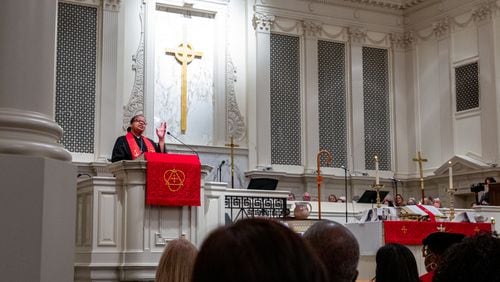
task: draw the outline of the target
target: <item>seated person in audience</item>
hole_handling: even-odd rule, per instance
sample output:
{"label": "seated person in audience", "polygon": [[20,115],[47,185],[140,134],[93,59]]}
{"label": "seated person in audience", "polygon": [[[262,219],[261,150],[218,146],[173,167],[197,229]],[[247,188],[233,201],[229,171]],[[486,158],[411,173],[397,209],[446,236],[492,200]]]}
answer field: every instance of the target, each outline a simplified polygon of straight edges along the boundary
{"label": "seated person in audience", "polygon": [[346,197],[344,196],[340,196],[337,201],[337,202],[344,203],[346,202]]}
{"label": "seated person in audience", "polygon": [[305,192],[302,197],[303,200],[305,201],[309,201],[311,200],[311,196],[309,192]]}
{"label": "seated person in audience", "polygon": [[328,202],[337,202],[337,198],[334,194],[330,194],[328,197]]}
{"label": "seated person in audience", "polygon": [[437,198],[434,198],[433,202],[433,206],[437,208],[441,208],[442,206],[442,204],[440,198],[436,197]]}
{"label": "seated person in audience", "polygon": [[433,205],[433,198],[431,196],[428,196],[424,197],[423,202],[422,200],[422,205]]}
{"label": "seated person in audience", "polygon": [[414,255],[406,246],[394,243],[389,243],[379,249],[376,254],[376,275],[373,281],[380,282],[419,282],[419,279],[417,265]]}
{"label": "seated person in audience", "polygon": [[323,262],[329,275],[329,281],[342,282],[349,282],[356,281],[358,274],[357,268],[360,254],[358,241],[351,232],[343,225],[334,221],[322,220],[313,225],[304,233],[303,237],[313,248]]}
{"label": "seated person in audience", "polygon": [[286,200],[291,201],[295,201],[296,197],[295,199],[295,194],[291,192],[288,194],[288,199]]}
{"label": "seated person in audience", "polygon": [[281,223],[274,220],[259,218],[243,219],[231,225],[219,227],[208,235],[201,247],[194,266],[192,282],[294,282],[320,282],[327,281],[327,274],[324,266],[312,249],[299,235]]}
{"label": "seated person in audience", "polygon": [[416,205],[417,203],[416,199],[414,197],[410,197],[407,202],[407,205]]}
{"label": "seated person in audience", "polygon": [[500,239],[489,234],[486,233],[466,238],[446,250],[435,272],[433,282],[469,282],[473,281],[486,282],[496,282],[500,281]]}
{"label": "seated person in audience", "polygon": [[382,204],[385,204],[389,206],[389,207],[393,207],[394,206],[394,202],[392,196],[389,194],[388,193],[384,199],[383,198]]}
{"label": "seated person in audience", "polygon": [[493,183],[497,183],[496,182],[495,178],[491,177],[486,177],[485,181],[484,182],[485,191],[484,192],[481,196],[480,200],[479,201],[480,205],[489,205],[489,200],[490,202],[489,195],[489,184]]}
{"label": "seated person in audience", "polygon": [[116,140],[113,148],[111,161],[114,162],[124,160],[133,160],[145,152],[165,152],[165,144],[164,139],[166,131],[166,123],[162,122],[159,128],[156,129],[156,133],[159,139],[159,143],[157,144],[152,140],[144,136],[143,135],[147,125],[145,118],[141,113],[133,117],[130,121],[130,125],[127,129],[127,134],[119,137]]}
{"label": "seated person in audience", "polygon": [[421,276],[420,277],[421,282],[432,282],[434,272],[439,264],[443,254],[447,249],[453,245],[462,241],[465,235],[458,233],[436,232],[430,234],[425,238],[423,240],[422,254],[424,258],[424,262],[427,273]]}
{"label": "seated person in audience", "polygon": [[184,238],[169,241],[160,259],[156,274],[155,282],[190,282],[191,280],[193,268],[197,253],[197,249],[192,243],[185,239]]}
{"label": "seated person in audience", "polygon": [[394,206],[398,207],[405,206],[406,204],[402,195],[398,193],[399,194],[396,194]]}

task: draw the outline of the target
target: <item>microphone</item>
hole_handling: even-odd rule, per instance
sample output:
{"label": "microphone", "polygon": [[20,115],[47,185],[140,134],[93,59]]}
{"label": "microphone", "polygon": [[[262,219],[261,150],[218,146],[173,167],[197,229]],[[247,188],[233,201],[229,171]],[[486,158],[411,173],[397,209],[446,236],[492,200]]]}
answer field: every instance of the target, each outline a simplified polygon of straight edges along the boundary
{"label": "microphone", "polygon": [[181,143],[183,145],[189,149],[194,153],[196,154],[199,159],[199,155],[197,151],[193,149],[193,148],[182,141],[178,138],[173,135],[168,131],[166,133],[177,141]]}
{"label": "microphone", "polygon": [[219,165],[219,169],[221,169],[221,168],[225,163],[227,161],[223,160],[222,161]]}

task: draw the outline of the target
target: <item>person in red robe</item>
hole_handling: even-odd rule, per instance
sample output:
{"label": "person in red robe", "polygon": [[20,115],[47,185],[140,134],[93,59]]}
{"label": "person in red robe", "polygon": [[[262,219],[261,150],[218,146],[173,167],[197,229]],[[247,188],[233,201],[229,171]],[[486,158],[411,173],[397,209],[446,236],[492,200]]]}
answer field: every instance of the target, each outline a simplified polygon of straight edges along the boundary
{"label": "person in red robe", "polygon": [[156,143],[143,135],[147,124],[144,115],[138,114],[133,117],[130,121],[130,126],[127,130],[127,134],[117,138],[113,149],[111,161],[114,162],[124,160],[134,160],[145,152],[166,152],[164,140],[166,131],[166,123],[162,122],[159,128],[156,129],[156,133],[160,142]]}

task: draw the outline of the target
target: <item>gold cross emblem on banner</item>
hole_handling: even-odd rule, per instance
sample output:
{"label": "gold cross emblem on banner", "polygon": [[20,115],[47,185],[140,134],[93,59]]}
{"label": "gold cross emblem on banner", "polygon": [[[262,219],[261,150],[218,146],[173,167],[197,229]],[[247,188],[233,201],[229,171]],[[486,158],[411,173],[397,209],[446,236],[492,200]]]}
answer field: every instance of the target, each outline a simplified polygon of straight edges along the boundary
{"label": "gold cross emblem on banner", "polygon": [[166,52],[167,55],[174,55],[177,61],[182,65],[181,72],[181,132],[185,134],[187,127],[187,65],[192,62],[196,58],[200,58],[203,56],[203,52],[194,51],[190,43],[181,43],[177,48],[173,49],[167,49]]}

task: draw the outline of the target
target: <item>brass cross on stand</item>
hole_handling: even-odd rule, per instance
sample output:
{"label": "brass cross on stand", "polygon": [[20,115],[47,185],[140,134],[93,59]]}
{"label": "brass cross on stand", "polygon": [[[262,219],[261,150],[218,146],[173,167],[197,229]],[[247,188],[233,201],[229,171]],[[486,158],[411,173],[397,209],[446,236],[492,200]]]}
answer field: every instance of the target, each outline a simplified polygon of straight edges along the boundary
{"label": "brass cross on stand", "polygon": [[192,62],[196,58],[200,58],[203,56],[203,52],[194,51],[189,43],[181,43],[178,48],[174,49],[167,49],[166,52],[167,55],[174,55],[177,61],[182,64],[181,73],[181,132],[184,134],[187,128],[187,65]]}
{"label": "brass cross on stand", "polygon": [[231,136],[230,141],[231,141],[230,144],[226,144],[224,145],[230,147],[230,151],[231,167],[231,188],[234,188],[234,151],[233,151],[235,147],[239,147],[239,145],[235,144],[234,144],[233,140],[233,136]]}
{"label": "brass cross on stand", "polygon": [[413,158],[413,162],[414,161],[418,162],[419,166],[420,178],[420,182],[422,205],[425,195],[424,190],[424,186],[423,169],[422,162],[426,162],[429,160],[422,158],[421,153],[419,150],[416,158]]}

